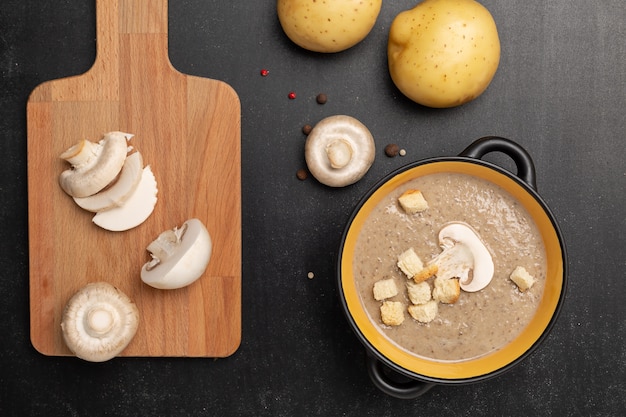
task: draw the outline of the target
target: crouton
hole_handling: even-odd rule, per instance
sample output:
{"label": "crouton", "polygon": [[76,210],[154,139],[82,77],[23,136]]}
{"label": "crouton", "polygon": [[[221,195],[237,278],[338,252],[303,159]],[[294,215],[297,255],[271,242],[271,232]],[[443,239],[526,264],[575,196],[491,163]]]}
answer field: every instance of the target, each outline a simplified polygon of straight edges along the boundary
{"label": "crouton", "polygon": [[383,323],[389,326],[397,326],[402,324],[404,320],[404,306],[402,302],[396,301],[384,301],[380,308],[381,314],[381,318]]}
{"label": "crouton", "polygon": [[423,304],[431,300],[431,290],[430,286],[427,282],[415,283],[408,281],[407,284],[407,291],[409,299],[413,304]]}
{"label": "crouton", "polygon": [[397,287],[394,278],[389,278],[375,282],[373,288],[373,293],[375,300],[381,301],[382,300],[393,297],[398,293]]}
{"label": "crouton", "polygon": [[510,278],[518,287],[521,292],[524,292],[531,288],[535,282],[534,276],[530,275],[524,267],[519,266],[514,269],[515,270],[511,273]]}
{"label": "crouton", "polygon": [[415,252],[413,248],[410,248],[398,256],[397,265],[404,274],[409,278],[413,278],[417,273],[423,269],[423,265],[422,261],[419,257]]}
{"label": "crouton", "polygon": [[413,214],[424,211],[428,208],[428,204],[420,190],[411,189],[406,191],[399,197],[398,201],[405,212],[409,214]]}
{"label": "crouton", "polygon": [[419,283],[425,281],[432,276],[436,275],[438,271],[438,265],[435,263],[428,265],[413,276],[413,280],[417,283]]}
{"label": "crouton", "polygon": [[434,282],[434,288],[432,294],[434,299],[442,303],[449,304],[453,304],[457,302],[460,295],[460,284],[459,279],[453,278],[449,279],[445,279],[437,278]]}
{"label": "crouton", "polygon": [[417,305],[412,305],[408,307],[408,311],[411,317],[417,321],[423,323],[428,323],[432,321],[437,316],[438,310],[438,302],[434,300],[431,300],[423,304]]}

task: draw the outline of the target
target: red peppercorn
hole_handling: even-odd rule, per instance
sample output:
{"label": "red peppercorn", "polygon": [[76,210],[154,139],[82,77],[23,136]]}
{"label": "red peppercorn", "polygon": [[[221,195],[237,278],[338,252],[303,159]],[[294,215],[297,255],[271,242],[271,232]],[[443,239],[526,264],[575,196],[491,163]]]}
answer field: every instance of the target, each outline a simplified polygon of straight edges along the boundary
{"label": "red peppercorn", "polygon": [[269,70],[265,69],[263,69],[260,71],[260,75],[264,77],[268,76],[269,74]]}
{"label": "red peppercorn", "polygon": [[291,92],[288,94],[288,98],[292,100],[296,98],[296,94],[295,92]]}

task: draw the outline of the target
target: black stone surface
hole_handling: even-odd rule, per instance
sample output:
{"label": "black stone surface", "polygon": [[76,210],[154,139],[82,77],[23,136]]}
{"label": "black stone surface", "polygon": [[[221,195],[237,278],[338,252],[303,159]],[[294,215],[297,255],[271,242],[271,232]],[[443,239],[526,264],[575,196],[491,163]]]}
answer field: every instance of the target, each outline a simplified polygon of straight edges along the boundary
{"label": "black stone surface", "polygon": [[[393,17],[417,1],[386,1],[371,36],[355,47],[339,54],[323,55],[300,50],[285,37],[277,21],[274,1],[173,1],[169,3],[170,61],[180,72],[227,81],[239,94],[242,106],[243,212],[243,341],[238,351],[228,359],[120,358],[99,365],[70,358],[46,357],[33,350],[29,337],[28,262],[25,105],[29,93],[38,83],[87,71],[95,58],[95,1],[4,0],[0,6],[0,156],[0,416],[427,416],[485,415],[494,416],[626,416],[626,255],[626,116],[626,8],[623,0],[484,1],[498,24],[502,47],[501,65],[490,87],[479,99],[458,108],[434,111],[411,103],[392,86],[386,67],[386,36]],[[459,154],[474,138],[496,134],[516,140],[530,152],[536,164],[539,191],[560,222],[569,252],[569,288],[559,320],[544,343],[523,363],[495,379],[464,386],[438,386],[416,400],[399,400],[383,394],[370,383],[364,362],[365,352],[342,315],[335,285],[334,264],[343,228],[353,207],[372,184],[394,169],[420,158]],[[344,189],[328,189],[310,178],[300,182],[295,172],[304,166],[302,126],[340,112],[357,117],[372,130],[379,151],[372,169],[359,183]],[[382,148],[393,141],[408,152],[404,157],[386,158]],[[487,159],[507,167],[511,162],[495,154]],[[318,93],[327,93],[327,104],[316,103]],[[290,91],[297,92],[296,100],[287,99]],[[270,70],[263,78],[260,69]]]}

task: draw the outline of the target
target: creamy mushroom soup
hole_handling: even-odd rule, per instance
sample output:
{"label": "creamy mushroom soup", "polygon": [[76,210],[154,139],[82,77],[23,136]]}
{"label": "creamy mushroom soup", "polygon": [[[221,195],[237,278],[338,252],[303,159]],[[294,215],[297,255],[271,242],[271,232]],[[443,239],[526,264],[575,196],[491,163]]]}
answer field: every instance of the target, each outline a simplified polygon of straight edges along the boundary
{"label": "creamy mushroom soup", "polygon": [[[353,262],[354,275],[362,303],[372,321],[378,324],[379,330],[402,348],[416,355],[436,360],[459,361],[475,358],[497,350],[513,340],[530,321],[539,303],[544,289],[546,272],[545,248],[538,229],[525,209],[508,193],[500,187],[479,178],[460,173],[437,173],[414,179],[396,188],[377,205],[365,221],[357,240]],[[406,289],[407,278],[397,267],[397,255],[412,247],[425,264],[441,252],[438,240],[439,229],[450,222],[464,222],[476,230],[492,255],[495,271],[491,282],[485,289],[472,293],[462,291],[458,301],[454,304],[439,303],[438,314],[434,320],[425,324],[416,321],[405,311],[405,320],[400,326],[387,326],[382,323],[380,309],[382,301],[375,301],[372,293],[374,282],[392,277],[396,281],[398,292],[390,301],[401,301],[407,308],[410,304]],[[398,202],[398,197],[408,189],[420,189],[429,205],[427,210],[414,214],[406,214]],[[523,266],[537,281],[527,292],[521,292],[510,278],[510,274],[518,266]]]}

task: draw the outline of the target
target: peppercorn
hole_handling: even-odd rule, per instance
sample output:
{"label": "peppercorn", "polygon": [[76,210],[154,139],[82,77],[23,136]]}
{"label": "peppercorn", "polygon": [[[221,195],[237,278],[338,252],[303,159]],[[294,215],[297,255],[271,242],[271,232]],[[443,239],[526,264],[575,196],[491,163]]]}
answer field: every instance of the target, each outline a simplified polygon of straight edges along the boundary
{"label": "peppercorn", "polygon": [[305,180],[308,176],[308,174],[306,170],[304,169],[299,169],[296,173],[297,178],[300,180]]}
{"label": "peppercorn", "polygon": [[321,93],[317,95],[316,100],[318,104],[325,104],[327,101],[327,95],[323,93]]}
{"label": "peppercorn", "polygon": [[400,150],[398,145],[396,144],[388,144],[384,149],[385,154],[389,157],[393,157],[397,156]]}
{"label": "peppercorn", "polygon": [[308,136],[312,130],[314,128],[309,124],[305,124],[302,128],[302,132],[303,134]]}

